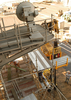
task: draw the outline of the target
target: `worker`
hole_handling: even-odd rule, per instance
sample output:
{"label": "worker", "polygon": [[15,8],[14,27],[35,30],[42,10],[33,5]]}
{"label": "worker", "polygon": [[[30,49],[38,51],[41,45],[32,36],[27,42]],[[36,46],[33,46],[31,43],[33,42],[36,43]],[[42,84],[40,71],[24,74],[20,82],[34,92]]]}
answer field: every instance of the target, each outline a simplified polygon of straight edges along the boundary
{"label": "worker", "polygon": [[38,75],[40,83],[41,82],[42,82],[43,79],[42,72],[39,72]]}
{"label": "worker", "polygon": [[66,74],[66,78],[65,82],[68,83],[71,76],[71,72],[69,71],[68,70]]}
{"label": "worker", "polygon": [[[14,60],[13,63],[14,61],[14,65],[20,68],[20,66],[18,60]],[[16,67],[16,72],[18,72],[18,69]]]}

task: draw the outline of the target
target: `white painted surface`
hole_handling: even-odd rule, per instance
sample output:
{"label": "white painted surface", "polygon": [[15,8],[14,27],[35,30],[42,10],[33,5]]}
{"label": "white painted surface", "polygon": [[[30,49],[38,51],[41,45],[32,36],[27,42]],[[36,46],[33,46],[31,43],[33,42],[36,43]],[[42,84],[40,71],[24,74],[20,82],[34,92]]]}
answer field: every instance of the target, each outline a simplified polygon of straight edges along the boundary
{"label": "white painted surface", "polygon": [[[66,56],[61,57],[53,60],[53,65],[56,65],[56,60],[57,62],[57,66],[63,65],[66,64],[67,60],[68,57],[68,63],[70,63],[71,62],[71,58],[70,57],[66,55]],[[52,63],[52,60],[51,61]]]}
{"label": "white painted surface", "polygon": [[[32,52],[28,53],[29,56],[35,66],[35,67],[38,66],[38,71],[43,70],[51,67],[50,66],[48,63],[41,54],[36,48],[35,53],[34,53],[35,52]],[[36,64],[36,57],[37,58],[37,66]],[[35,54],[36,53],[38,56],[35,55]],[[43,67],[43,65],[44,65],[44,66]]]}
{"label": "white painted surface", "polygon": [[34,94],[33,93],[21,99],[22,100],[37,100]]}

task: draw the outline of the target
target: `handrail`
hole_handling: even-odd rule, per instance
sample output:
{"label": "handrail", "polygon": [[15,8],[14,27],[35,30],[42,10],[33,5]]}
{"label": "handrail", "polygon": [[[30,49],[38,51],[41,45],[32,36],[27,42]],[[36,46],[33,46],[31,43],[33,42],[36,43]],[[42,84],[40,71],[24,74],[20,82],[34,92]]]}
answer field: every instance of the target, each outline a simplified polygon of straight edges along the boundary
{"label": "handrail", "polygon": [[67,63],[59,66],[57,66],[57,60],[56,63],[55,69],[57,70],[58,68],[68,66],[68,57],[66,62]]}

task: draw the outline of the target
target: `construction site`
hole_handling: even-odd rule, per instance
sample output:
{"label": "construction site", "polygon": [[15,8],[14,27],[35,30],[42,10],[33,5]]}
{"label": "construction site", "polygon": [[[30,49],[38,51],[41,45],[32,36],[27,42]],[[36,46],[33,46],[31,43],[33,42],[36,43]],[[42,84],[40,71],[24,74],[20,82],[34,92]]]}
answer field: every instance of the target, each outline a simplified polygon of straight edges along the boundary
{"label": "construction site", "polygon": [[[70,0],[65,0],[65,2],[62,0],[34,0],[35,1],[29,0],[17,0],[19,1],[4,2],[4,3],[0,5],[0,100],[71,100],[71,11]],[[68,73],[70,75],[67,77]]]}

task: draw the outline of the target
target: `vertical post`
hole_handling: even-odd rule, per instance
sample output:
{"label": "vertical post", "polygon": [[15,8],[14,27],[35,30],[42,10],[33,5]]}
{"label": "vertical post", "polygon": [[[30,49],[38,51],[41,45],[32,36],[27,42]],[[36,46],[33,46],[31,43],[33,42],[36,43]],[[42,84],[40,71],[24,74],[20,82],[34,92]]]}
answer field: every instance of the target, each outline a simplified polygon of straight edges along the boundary
{"label": "vertical post", "polygon": [[[3,33],[1,22],[0,23],[0,27],[1,33],[3,37],[5,36],[4,31]],[[1,18],[0,21],[4,22],[3,21],[3,18]],[[3,28],[4,28],[4,27],[3,26]]]}
{"label": "vertical post", "polygon": [[47,43],[47,23],[45,19],[45,43]]}
{"label": "vertical post", "polygon": [[19,26],[17,26],[19,35],[20,41],[21,49],[22,51],[22,42],[20,32]]}
{"label": "vertical post", "polygon": [[66,65],[68,65],[68,59],[67,57],[67,61]]}
{"label": "vertical post", "polygon": [[49,60],[51,60],[51,55],[50,53]]}
{"label": "vertical post", "polygon": [[[53,20],[53,17],[52,19],[53,14],[51,14],[51,24]],[[51,30],[51,35],[52,33],[52,29]],[[51,26],[52,27],[52,23]]]}
{"label": "vertical post", "polygon": [[52,82],[53,84],[53,80],[54,76],[53,74],[54,68],[53,64],[54,54],[54,48],[53,46],[52,57]]}
{"label": "vertical post", "polygon": [[0,72],[1,80],[3,84],[6,94],[7,98],[7,100],[10,100],[9,97],[6,87],[4,81],[2,77],[1,70]]}
{"label": "vertical post", "polygon": [[2,22],[5,34],[5,36],[7,36],[5,28],[4,21],[2,17]]}
{"label": "vertical post", "polygon": [[56,63],[55,69],[57,69],[57,60]]}
{"label": "vertical post", "polygon": [[2,17],[2,21],[4,30],[5,32],[5,27],[4,22]]}
{"label": "vertical post", "polygon": [[17,27],[14,23],[15,34],[17,39],[18,46],[19,48],[19,44],[17,32]]}
{"label": "vertical post", "polygon": [[37,55],[36,58],[36,64],[37,76],[38,78],[38,70],[37,59]]}
{"label": "vertical post", "polygon": [[62,56],[62,52],[60,52],[60,58]]}
{"label": "vertical post", "polygon": [[53,100],[53,96],[54,94],[53,95],[54,91],[53,93],[54,85],[53,87],[54,79],[54,73],[53,75],[54,67],[53,63],[54,55],[54,47],[53,45],[52,56],[53,56],[52,59],[52,65],[51,76],[52,76],[51,79],[51,94],[52,92],[51,100]]}
{"label": "vertical post", "polygon": [[0,22],[0,32],[2,35],[3,36],[1,24]]}
{"label": "vertical post", "polygon": [[56,86],[56,67],[54,70],[54,83]]}

